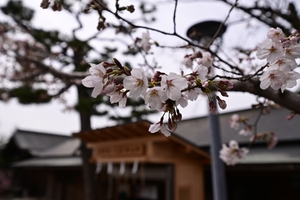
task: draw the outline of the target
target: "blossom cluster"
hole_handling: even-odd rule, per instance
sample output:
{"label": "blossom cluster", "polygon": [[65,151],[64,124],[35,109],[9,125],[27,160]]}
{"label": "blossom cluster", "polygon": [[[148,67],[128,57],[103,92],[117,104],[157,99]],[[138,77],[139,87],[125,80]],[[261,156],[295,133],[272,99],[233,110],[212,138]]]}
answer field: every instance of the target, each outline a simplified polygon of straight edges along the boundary
{"label": "blossom cluster", "polygon": [[[226,102],[215,93],[217,91],[224,97],[228,96],[226,91],[232,88],[233,84],[228,80],[216,80],[211,78],[213,58],[209,52],[202,52],[198,51],[184,57],[182,64],[192,71],[186,74],[182,72],[179,74],[172,72],[168,74],[160,71],[156,71],[153,76],[148,76],[142,68],[138,68],[130,69],[123,65],[116,59],[112,62],[103,62],[99,64],[91,64],[89,71],[91,74],[82,80],[82,84],[87,87],[93,88],[92,97],[96,98],[99,95],[106,95],[110,97],[110,103],[119,103],[119,107],[126,107],[127,97],[134,98],[143,98],[146,104],[150,109],[157,110],[163,113],[159,121],[153,124],[149,128],[149,132],[154,133],[160,131],[166,136],[170,136],[172,132],[176,130],[177,124],[182,118],[179,107],[183,108],[187,106],[189,101],[193,101],[197,100],[198,96],[202,95],[208,98],[210,113],[217,114],[217,110],[214,97],[222,110],[226,108]],[[294,70],[297,66],[296,59],[300,57],[300,44],[297,43],[300,39],[300,34],[294,33],[287,38],[280,29],[271,28],[268,32],[268,39],[258,45],[257,59],[267,59],[266,69],[260,78],[260,87],[263,89],[270,87],[276,90],[281,89],[282,93],[286,88],[290,88],[296,85],[296,80],[300,78],[300,74]],[[236,141],[230,141],[229,146],[224,145],[220,152],[220,158],[229,165],[233,165],[239,162],[248,154],[249,150],[245,148],[240,148]],[[240,134],[246,136],[252,135],[253,126],[247,123],[248,118],[242,118],[237,115],[233,115],[230,123],[232,128],[238,129],[241,123],[245,126],[240,130]],[[274,132],[265,132],[251,137],[251,141],[259,139],[266,141],[269,148],[273,148],[277,142]],[[151,47],[149,32],[145,32],[138,41],[142,50],[148,53]],[[196,62],[197,66],[193,67]]]}
{"label": "blossom cluster", "polygon": [[[240,148],[237,141],[233,140],[229,142],[229,147],[225,144],[222,145],[222,149],[220,151],[220,156],[219,154],[220,159],[228,165],[234,165],[240,162],[241,162],[241,160],[245,158],[245,156],[249,153],[249,149],[247,148]],[[236,130],[240,129],[239,133],[240,135],[247,136],[252,135],[252,131],[253,127],[252,125],[248,123],[249,118],[241,117],[237,114],[233,114],[230,119],[229,123],[231,128]],[[241,128],[240,130],[241,125],[243,125],[243,126],[242,130]]]}
{"label": "blossom cluster", "polygon": [[[222,149],[220,150],[219,155],[220,159],[228,165],[234,165],[241,162],[247,155],[250,152],[248,148],[242,147],[244,148],[239,147],[239,145],[237,141],[233,140],[231,140],[228,146],[225,144],[222,145]],[[269,149],[271,149],[275,147],[278,141],[277,137],[276,137],[274,132],[263,132],[251,136],[250,139],[251,142],[258,141],[262,141],[266,142]]]}
{"label": "blossom cluster", "polygon": [[[119,107],[126,107],[127,97],[134,98],[143,98],[147,106],[151,109],[163,112],[162,116],[159,121],[153,124],[149,128],[149,132],[154,133],[160,131],[167,137],[177,128],[177,122],[181,120],[182,116],[179,109],[179,106],[183,108],[187,106],[189,101],[195,101],[199,95],[207,96],[211,113],[216,114],[217,110],[213,98],[215,96],[220,108],[226,109],[226,102],[217,95],[214,91],[219,91],[222,96],[227,97],[227,90],[232,88],[232,83],[227,80],[210,80],[208,77],[208,53],[203,53],[197,52],[193,54],[193,59],[198,59],[198,64],[189,74],[177,74],[173,72],[166,74],[157,70],[152,77],[146,76],[146,72],[141,68],[136,68],[130,69],[125,66],[122,66],[118,60],[114,58],[114,62],[103,62],[99,64],[92,64],[89,70],[90,74],[82,80],[82,84],[86,87],[93,88],[91,96],[95,98],[100,94],[110,96],[110,103],[119,103]],[[145,40],[150,38],[146,35]],[[149,48],[147,45],[146,52]],[[167,120],[164,119],[166,115]]]}
{"label": "blossom cluster", "polygon": [[278,141],[278,139],[275,134],[274,132],[261,132],[263,133],[258,133],[255,135],[251,136],[250,140],[251,142],[256,141],[262,141],[266,142],[268,149],[272,149],[273,148],[277,145]]}
{"label": "blossom cluster", "polygon": [[[153,77],[147,77],[145,71],[140,68],[135,68],[131,70],[124,66],[121,66],[119,62],[115,59],[115,63],[103,62],[99,64],[90,64],[91,68],[89,69],[90,75],[83,79],[82,84],[87,87],[94,88],[92,92],[92,97],[96,98],[100,94],[110,96],[110,103],[119,103],[119,107],[126,107],[127,97],[134,98],[142,97],[149,108],[163,112],[163,114],[159,122],[152,124],[148,131],[152,133],[157,132],[160,130],[164,135],[169,136],[171,132],[175,130],[177,126],[177,122],[181,120],[182,116],[179,110],[178,106],[185,107],[188,105],[188,101],[194,101],[202,94],[207,96],[210,101],[210,110],[212,113],[216,113],[216,106],[211,98],[216,95],[220,107],[226,109],[226,102],[218,96],[212,92],[212,88],[221,92],[224,96],[228,96],[225,90],[232,88],[232,83],[226,80],[216,80],[218,81],[207,80],[205,77],[208,71],[206,67],[202,65],[197,66],[192,72],[186,75],[182,74],[171,73],[167,74],[157,71]],[[167,123],[164,123],[164,115],[168,115]],[[118,83],[118,79],[122,79],[122,83]]]}
{"label": "blossom cluster", "polygon": [[[270,87],[275,90],[281,90],[282,93],[287,88],[295,87],[299,78],[300,80],[300,74],[294,70],[299,66],[296,61],[300,56],[300,43],[299,45],[300,35],[296,32],[292,33],[292,35],[286,37],[280,28],[270,28],[267,35],[268,39],[259,44],[256,55],[258,59],[266,59],[267,61],[266,69],[260,78],[260,89],[266,89]],[[250,136],[250,142],[258,141],[262,141],[266,143],[268,148],[271,149],[275,147],[278,141],[278,139],[274,132],[269,132],[269,131],[258,133],[253,133],[254,126],[250,124],[248,118],[241,117],[237,114],[233,114],[230,119],[230,127],[237,130],[240,129],[239,134],[245,136]],[[230,141],[229,146],[224,143],[220,152],[220,158],[228,165],[234,165],[242,160],[249,153],[249,149],[245,148],[240,148],[237,141]],[[264,110],[264,112],[270,108],[268,105]],[[239,128],[243,125],[242,129]]]}
{"label": "blossom cluster", "polygon": [[234,165],[242,161],[248,153],[250,151],[246,148],[240,148],[237,142],[233,140],[232,139],[229,143],[229,146],[228,146],[225,144],[223,144],[222,148],[220,151],[220,158],[228,165]]}
{"label": "blossom cluster", "polygon": [[[261,141],[266,143],[268,148],[271,149],[275,147],[278,142],[278,138],[276,136],[274,132],[267,131],[259,133],[254,133],[254,125],[248,123],[249,119],[249,118],[239,116],[238,114],[233,114],[230,119],[229,124],[230,122],[230,127],[236,130],[240,129],[239,134],[243,136],[250,136],[250,142],[252,143],[255,141]],[[233,140],[229,142],[229,147],[224,144],[223,145],[221,150],[220,151],[220,158],[228,165],[234,165],[237,163],[241,162],[249,152],[249,148],[240,148],[238,144],[238,142]],[[241,129],[240,130],[242,124],[243,128]]]}
{"label": "blossom cluster", "polygon": [[260,85],[261,89],[267,89],[269,86],[275,90],[281,89],[282,93],[286,88],[294,87],[297,83],[296,80],[300,79],[300,74],[294,70],[298,65],[296,59],[300,57],[300,44],[298,43],[300,39],[300,35],[296,32],[295,32],[287,38],[283,32],[280,28],[270,28],[267,35],[269,39],[267,39],[258,45],[257,53],[256,55],[258,59],[266,59],[268,63],[267,65],[267,69],[260,78]]}
{"label": "blossom cluster", "polygon": [[[245,136],[250,136],[250,142],[258,141],[262,141],[266,143],[268,148],[271,149],[275,147],[278,141],[278,139],[273,131],[266,131],[258,133],[255,133],[254,130],[254,126],[255,125],[249,124],[249,118],[239,116],[238,114],[233,114],[230,119],[230,127],[237,130],[241,127],[239,126],[242,125],[244,126],[239,132],[240,135]],[[269,107],[270,110],[272,105],[275,109],[275,106],[270,104]],[[263,109],[264,111],[268,109]]]}
{"label": "blossom cluster", "polygon": [[252,125],[248,123],[249,118],[240,117],[238,114],[235,114],[231,116],[230,121],[230,127],[237,130],[239,129],[241,124],[245,126],[239,131],[239,134],[244,136],[248,136],[252,134],[253,127]]}

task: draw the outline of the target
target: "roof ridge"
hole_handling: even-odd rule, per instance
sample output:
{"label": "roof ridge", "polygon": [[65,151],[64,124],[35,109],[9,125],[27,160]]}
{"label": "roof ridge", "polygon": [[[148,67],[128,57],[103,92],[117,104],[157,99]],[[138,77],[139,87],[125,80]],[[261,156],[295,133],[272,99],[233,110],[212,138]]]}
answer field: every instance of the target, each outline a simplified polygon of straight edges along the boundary
{"label": "roof ridge", "polygon": [[70,135],[64,135],[55,133],[45,132],[41,132],[28,130],[16,129],[14,132],[14,134],[18,133],[27,134],[31,134],[44,135],[58,137],[72,138],[72,136]]}

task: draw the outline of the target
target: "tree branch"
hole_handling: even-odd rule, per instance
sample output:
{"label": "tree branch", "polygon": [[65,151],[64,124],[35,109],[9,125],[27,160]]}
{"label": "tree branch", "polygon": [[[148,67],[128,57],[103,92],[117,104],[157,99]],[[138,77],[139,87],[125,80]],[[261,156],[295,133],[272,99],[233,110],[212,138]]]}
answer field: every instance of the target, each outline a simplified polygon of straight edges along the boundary
{"label": "tree branch", "polygon": [[82,79],[86,77],[86,76],[90,74],[87,72],[67,72],[69,73],[63,72],[45,64],[39,61],[25,57],[19,57],[19,59],[21,59],[25,61],[33,63],[38,67],[48,72],[53,75],[53,76],[61,79],[62,80],[78,79]]}
{"label": "tree branch", "polygon": [[285,90],[282,94],[280,90],[274,90],[270,88],[266,89],[267,90],[262,90],[259,86],[260,83],[258,79],[251,79],[251,80],[244,82],[237,81],[233,81],[234,85],[232,89],[229,91],[246,92],[263,97],[267,98],[267,99],[271,100],[280,105],[295,112],[296,113],[300,114],[300,94]]}

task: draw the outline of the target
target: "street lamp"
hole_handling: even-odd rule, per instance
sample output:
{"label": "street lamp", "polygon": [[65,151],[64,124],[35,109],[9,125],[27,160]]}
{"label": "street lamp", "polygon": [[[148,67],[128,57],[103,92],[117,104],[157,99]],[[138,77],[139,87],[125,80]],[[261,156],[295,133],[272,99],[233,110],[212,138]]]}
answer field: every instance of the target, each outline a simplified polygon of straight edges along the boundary
{"label": "street lamp", "polygon": [[[215,115],[209,114],[211,144],[210,146],[211,156],[212,160],[211,165],[213,188],[213,194],[214,200],[227,200],[227,192],[225,180],[225,172],[224,165],[219,157],[219,152],[221,148],[221,141],[219,120],[219,116]],[[190,39],[195,41],[202,45],[206,46],[210,44],[212,39],[221,38],[225,32],[227,27],[221,22],[217,21],[204,21],[196,24],[190,27],[187,32],[187,35]],[[216,103],[215,97],[214,101],[215,105]]]}
{"label": "street lamp", "polygon": [[222,36],[225,32],[227,28],[227,26],[218,21],[215,21],[211,20],[209,21],[205,21],[197,23],[190,27],[187,32],[187,35],[191,40],[196,41],[200,44],[205,45],[208,41],[209,43],[212,38],[221,38]]}

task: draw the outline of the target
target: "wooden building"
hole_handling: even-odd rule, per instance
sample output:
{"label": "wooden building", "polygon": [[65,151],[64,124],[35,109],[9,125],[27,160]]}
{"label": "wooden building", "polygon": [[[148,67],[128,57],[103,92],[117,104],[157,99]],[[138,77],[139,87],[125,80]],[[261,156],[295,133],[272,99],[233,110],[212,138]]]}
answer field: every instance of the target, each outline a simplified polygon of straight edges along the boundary
{"label": "wooden building", "polygon": [[[4,191],[0,190],[0,200],[9,200],[14,199],[23,200],[80,200],[84,199],[84,194],[82,172],[81,167],[82,163],[79,150],[80,140],[71,137],[49,133],[44,133],[17,129],[12,135],[2,152],[7,162],[11,163],[11,168],[13,171],[13,185],[9,191]],[[0,185],[2,184],[0,176]]]}
{"label": "wooden building", "polygon": [[[113,199],[120,199],[119,196],[124,195],[124,199],[151,199],[155,200],[159,199],[170,200],[205,200],[204,183],[204,165],[208,165],[210,161],[209,154],[177,136],[167,137],[161,134],[151,134],[147,131],[151,123],[147,121],[142,121],[133,123],[79,133],[74,135],[87,143],[89,147],[93,149],[91,162],[107,166],[112,164],[118,168],[111,174],[114,184]],[[137,161],[140,166],[137,174],[130,173],[130,170]],[[125,165],[127,172],[120,176],[121,165]],[[103,197],[111,198],[108,193],[100,195]],[[105,181],[101,184],[101,188],[105,188]],[[124,181],[118,181],[119,178]],[[108,188],[103,190],[108,191]]]}
{"label": "wooden building", "polygon": [[[90,161],[95,163],[99,162],[105,164],[112,161],[119,169],[120,163],[125,162],[131,167],[133,162],[137,160],[146,166],[146,176],[144,176],[146,183],[155,177],[155,173],[162,173],[166,175],[159,175],[164,181],[159,183],[152,182],[158,191],[165,191],[159,196],[147,199],[163,200],[167,199],[182,200],[202,199],[213,200],[209,154],[210,138],[209,122],[207,117],[201,117],[181,121],[176,131],[170,137],[166,137],[160,133],[152,134],[148,132],[150,122],[144,121],[111,127],[75,134],[74,136],[79,138],[88,143],[89,147],[93,149],[93,155]],[[282,108],[273,110],[268,114],[260,117],[257,127],[257,132],[268,131],[274,131],[280,141],[274,150],[269,150],[264,142],[257,142],[251,146],[250,152],[246,159],[240,164],[226,167],[226,176],[228,199],[233,200],[249,200],[270,199],[274,200],[289,199],[300,199],[300,150],[300,116],[296,116],[291,121],[285,118],[291,113],[287,110]],[[242,146],[248,147],[249,143],[249,137],[239,135],[237,130],[231,129],[229,123],[232,112],[220,115],[221,139],[225,143],[235,139]],[[249,119],[249,124],[253,123],[259,115],[260,110],[251,109],[234,112]],[[128,195],[132,197],[136,185],[132,183],[129,187],[125,186]],[[172,171],[156,168],[150,175],[151,167],[164,165]],[[115,177],[121,177],[116,170]],[[118,194],[118,184],[114,188]],[[121,199],[115,195],[114,200]]]}
{"label": "wooden building", "polygon": [[[94,179],[96,186],[98,200],[105,200],[212,200],[212,189],[209,150],[210,142],[208,117],[201,117],[181,121],[176,131],[169,138],[159,133],[152,134],[148,132],[150,122],[142,121],[73,134],[76,138],[17,130],[6,147],[6,151],[9,158],[14,158],[21,155],[12,165],[19,183],[17,188],[23,188],[27,195],[35,200],[82,200],[84,196],[81,167],[82,163],[80,156],[78,138],[87,143],[92,152],[91,162],[95,169]],[[293,120],[285,120],[290,113],[285,109],[275,109],[270,114],[261,117],[257,127],[257,131],[274,131],[280,141],[274,150],[268,150],[264,142],[258,142],[251,146],[250,153],[242,163],[235,166],[226,166],[227,191],[229,200],[265,200],[300,199],[300,122],[300,116],[295,116]],[[250,138],[239,135],[237,130],[230,129],[229,120],[233,112],[220,115],[221,138],[223,142],[227,143],[232,139],[237,140],[241,146],[247,146]],[[249,124],[257,119],[259,111],[251,109],[234,112],[244,117],[249,117]]]}

